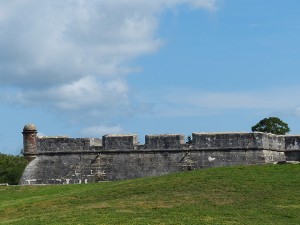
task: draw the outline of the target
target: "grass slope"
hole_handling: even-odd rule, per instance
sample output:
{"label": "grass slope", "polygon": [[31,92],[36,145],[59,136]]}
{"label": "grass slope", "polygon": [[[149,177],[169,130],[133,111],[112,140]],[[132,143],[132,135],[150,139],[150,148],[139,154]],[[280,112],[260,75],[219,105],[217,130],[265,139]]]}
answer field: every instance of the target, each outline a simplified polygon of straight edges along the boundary
{"label": "grass slope", "polygon": [[246,166],[217,168],[180,173],[159,177],[155,177],[132,180],[81,185],[41,186],[16,186],[0,187],[0,224],[189,224],[300,224],[300,165],[265,165],[263,166]]}

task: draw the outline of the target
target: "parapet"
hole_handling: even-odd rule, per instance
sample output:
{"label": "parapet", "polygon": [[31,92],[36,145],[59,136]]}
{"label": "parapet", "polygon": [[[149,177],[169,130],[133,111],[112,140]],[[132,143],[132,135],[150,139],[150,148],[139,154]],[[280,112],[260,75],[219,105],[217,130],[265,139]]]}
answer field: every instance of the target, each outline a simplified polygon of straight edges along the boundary
{"label": "parapet", "polygon": [[[275,150],[281,151],[285,151],[285,138],[286,136],[281,135],[277,135],[269,133],[259,133],[262,134],[262,138],[263,144],[264,149]],[[256,134],[255,132],[254,134]]]}
{"label": "parapet", "polygon": [[71,153],[88,152],[92,153],[123,151],[169,151],[196,151],[217,150],[221,151],[234,150],[266,150],[286,152],[291,152],[300,151],[300,136],[286,136],[262,133],[260,132],[243,133],[239,132],[231,133],[192,133],[192,141],[189,143],[185,143],[185,137],[181,134],[173,134],[145,135],[145,145],[139,145],[137,134],[114,134],[106,135],[101,138],[70,138],[66,136],[44,137],[37,137],[36,135],[37,131],[35,125],[29,124],[23,128],[24,144],[24,155],[32,158],[39,154],[66,153]]}
{"label": "parapet", "polygon": [[192,133],[192,142],[194,147],[200,149],[225,149],[223,150],[230,149],[258,149],[279,150],[284,150],[285,148],[284,140],[284,136],[263,133],[259,132],[249,133],[235,133]]}
{"label": "parapet", "polygon": [[90,148],[90,139],[88,138],[78,138],[58,137],[42,137],[37,139],[37,147],[39,151],[39,153],[52,152],[61,152],[88,151]]}
{"label": "parapet", "polygon": [[163,135],[146,135],[145,138],[145,148],[150,149],[168,149],[181,148],[184,143],[185,145],[185,142],[184,135],[178,134],[167,134]]}
{"label": "parapet", "polygon": [[105,149],[120,149],[124,150],[129,149],[134,149],[134,145],[138,145],[138,136],[135,134],[116,134],[114,135],[107,135],[103,136],[102,141],[102,145],[103,145]]}
{"label": "parapet", "polygon": [[287,158],[287,160],[292,161],[300,161],[300,136],[286,136],[285,139],[285,154]]}
{"label": "parapet", "polygon": [[290,135],[286,136],[285,137],[285,147],[286,151],[290,151],[299,150],[300,148],[300,136]]}

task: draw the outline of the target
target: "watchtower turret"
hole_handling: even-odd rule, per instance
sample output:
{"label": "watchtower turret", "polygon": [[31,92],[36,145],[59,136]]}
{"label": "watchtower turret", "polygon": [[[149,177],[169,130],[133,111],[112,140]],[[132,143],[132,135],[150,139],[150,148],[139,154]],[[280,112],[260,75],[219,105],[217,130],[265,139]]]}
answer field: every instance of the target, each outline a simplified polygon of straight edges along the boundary
{"label": "watchtower turret", "polygon": [[23,154],[25,158],[29,161],[33,160],[36,156],[37,152],[37,129],[35,125],[33,124],[28,124],[24,126],[22,134],[23,134],[23,146],[24,150]]}

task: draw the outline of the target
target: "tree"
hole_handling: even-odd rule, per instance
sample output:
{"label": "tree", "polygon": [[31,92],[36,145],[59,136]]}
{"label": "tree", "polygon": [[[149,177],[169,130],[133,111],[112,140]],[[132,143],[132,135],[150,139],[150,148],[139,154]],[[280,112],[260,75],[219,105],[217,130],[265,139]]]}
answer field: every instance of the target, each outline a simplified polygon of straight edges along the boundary
{"label": "tree", "polygon": [[4,183],[13,184],[13,185],[18,184],[21,176],[28,162],[23,156],[17,156],[2,154],[0,152],[0,183]]}
{"label": "tree", "polygon": [[276,117],[270,117],[262,120],[255,125],[251,128],[254,133],[255,131],[269,133],[280,135],[284,135],[289,132],[290,132],[290,128],[289,128],[287,123],[283,122],[283,121]]}

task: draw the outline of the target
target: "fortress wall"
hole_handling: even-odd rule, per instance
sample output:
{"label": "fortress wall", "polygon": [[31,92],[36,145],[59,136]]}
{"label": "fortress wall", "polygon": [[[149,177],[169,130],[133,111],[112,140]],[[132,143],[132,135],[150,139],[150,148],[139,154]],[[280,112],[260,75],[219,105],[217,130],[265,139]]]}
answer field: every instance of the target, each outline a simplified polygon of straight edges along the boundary
{"label": "fortress wall", "polygon": [[47,154],[37,156],[27,167],[21,179],[21,184],[25,185],[32,184],[59,184],[82,183],[88,183],[92,182],[120,180],[152,176],[157,176],[171,173],[197,169],[215,167],[236,165],[261,164],[265,163],[265,157],[263,151],[253,150],[219,150],[211,150],[207,151],[199,150],[188,151],[186,150],[172,149],[172,151],[162,151],[126,152],[114,152],[92,153],[84,154],[75,151],[73,154]]}
{"label": "fortress wall", "polygon": [[[237,165],[261,164],[285,161],[287,157],[295,159],[299,156],[295,152],[299,153],[300,140],[300,136],[280,136],[261,133],[192,133],[192,143],[185,143],[184,135],[178,134],[150,135],[146,135],[145,140],[145,145],[139,145],[137,135],[133,134],[121,135],[106,135],[101,139],[55,137],[49,138],[37,138],[37,145],[35,154],[33,155],[32,151],[24,152],[25,157],[28,153],[32,160],[26,168],[21,179],[20,183],[24,185],[33,184],[60,184],[83,183],[129,179],[150,176],[156,176],[171,173],[204,168]],[[28,135],[25,131],[23,135]],[[286,157],[286,153],[291,154]]]}

